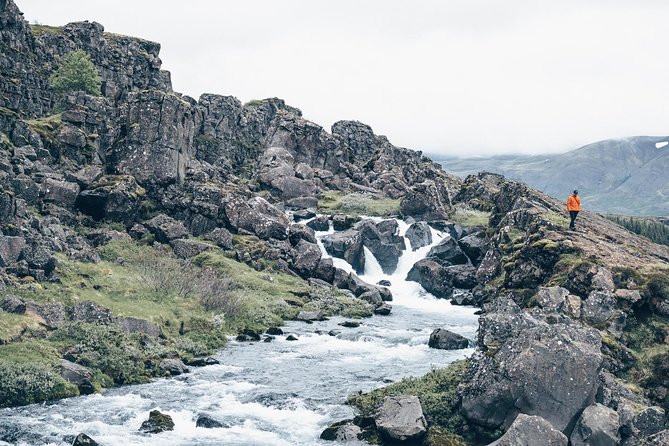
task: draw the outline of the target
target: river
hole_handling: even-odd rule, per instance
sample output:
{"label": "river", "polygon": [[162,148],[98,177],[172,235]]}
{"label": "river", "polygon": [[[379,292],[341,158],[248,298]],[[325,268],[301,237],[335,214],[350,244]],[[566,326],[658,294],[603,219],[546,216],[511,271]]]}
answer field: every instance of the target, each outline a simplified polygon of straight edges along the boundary
{"label": "river", "polygon": [[[52,403],[0,410],[0,432],[11,432],[13,443],[0,444],[37,445],[70,445],[75,434],[86,433],[102,445],[186,445],[285,446],[334,444],[319,440],[321,431],[333,422],[354,416],[352,409],[344,404],[348,395],[360,391],[367,391],[410,376],[418,376],[472,354],[472,349],[449,351],[428,348],[427,341],[434,328],[446,328],[474,340],[477,325],[476,308],[451,305],[449,301],[433,298],[418,283],[404,281],[411,266],[447,236],[432,229],[434,242],[429,246],[411,252],[409,241],[393,275],[385,275],[371,253],[367,250],[365,272],[360,278],[372,284],[384,279],[390,281],[393,298],[391,315],[366,318],[358,328],[343,328],[337,324],[345,319],[337,317],[317,323],[288,322],[283,328],[285,334],[294,333],[299,341],[287,341],[283,335],[270,343],[240,343],[233,341],[215,356],[222,364],[200,368],[192,368],[189,374],[167,379],[157,379],[147,384],[108,389],[99,394],[67,399]],[[175,431],[153,435],[139,434],[138,429],[152,408],[171,415],[175,423]],[[214,429],[196,428],[195,422],[199,414],[206,414],[224,423],[227,427]],[[351,267],[343,260],[335,259],[335,265],[351,271]],[[401,236],[409,226],[399,220]],[[316,233],[319,239],[331,231]]]}

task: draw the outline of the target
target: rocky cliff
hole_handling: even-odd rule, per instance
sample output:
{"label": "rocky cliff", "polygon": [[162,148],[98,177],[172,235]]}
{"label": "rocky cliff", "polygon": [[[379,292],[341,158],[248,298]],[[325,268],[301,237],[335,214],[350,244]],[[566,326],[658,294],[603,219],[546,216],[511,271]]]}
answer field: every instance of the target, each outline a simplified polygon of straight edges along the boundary
{"label": "rocky cliff", "polygon": [[[320,255],[313,232],[333,226],[344,231],[323,240],[327,251],[360,269],[364,267],[364,247],[373,252],[384,270],[392,270],[405,247],[396,236],[396,221],[361,221],[350,211],[388,213],[416,221],[408,234],[413,248],[425,246],[430,226],[451,234],[408,274],[436,296],[483,307],[476,353],[458,377],[458,389],[441,387],[440,414],[448,413],[448,420],[427,412],[428,432],[446,429],[461,442],[491,441],[506,431],[496,444],[539,444],[512,439],[549,436],[561,444],[626,444],[661,444],[669,391],[667,379],[669,320],[668,250],[639,237],[594,213],[583,212],[577,233],[568,231],[562,203],[517,182],[490,173],[459,180],[417,152],[395,146],[360,122],[340,121],[329,132],[302,117],[299,110],[276,98],[242,104],[235,98],[205,93],[197,100],[172,91],[168,73],[161,69],[157,43],[106,33],[99,23],[74,23],[58,28],[27,25],[12,0],[0,0],[0,252],[4,292],[35,297],[35,301],[7,295],[1,303],[5,314],[37,316],[2,342],[26,342],[51,336],[43,329],[56,330],[57,341],[80,339],[69,323],[82,322],[103,325],[107,337],[121,331],[146,334],[131,348],[155,351],[159,334],[213,333],[212,310],[184,323],[161,316],[161,325],[119,317],[100,305],[77,301],[84,292],[114,305],[127,294],[114,282],[94,283],[90,273],[102,258],[107,277],[121,274],[126,266],[146,268],[139,260],[148,255],[192,259],[179,263],[157,282],[164,283],[177,272],[213,282],[210,268],[226,271],[244,266],[244,280],[263,275],[247,289],[281,296],[281,302],[262,303],[286,317],[319,318],[321,313],[305,311],[330,288],[346,289],[364,314],[388,314],[390,295],[385,287],[366,284]],[[48,87],[48,77],[64,54],[79,47],[89,53],[102,78],[102,97],[80,93],[58,94]],[[75,349],[57,353],[72,363],[95,364],[88,352]],[[261,313],[251,320],[260,328],[276,322],[276,314]],[[152,358],[157,373],[171,374],[174,368]],[[242,339],[256,339],[257,332],[235,325]],[[126,371],[113,376],[115,383],[131,382]],[[326,214],[303,225],[319,209]],[[156,308],[154,295],[141,305]],[[216,286],[232,288],[234,284],[213,281]],[[219,310],[213,302],[202,302],[207,308]],[[83,390],[94,391],[89,379]]]}

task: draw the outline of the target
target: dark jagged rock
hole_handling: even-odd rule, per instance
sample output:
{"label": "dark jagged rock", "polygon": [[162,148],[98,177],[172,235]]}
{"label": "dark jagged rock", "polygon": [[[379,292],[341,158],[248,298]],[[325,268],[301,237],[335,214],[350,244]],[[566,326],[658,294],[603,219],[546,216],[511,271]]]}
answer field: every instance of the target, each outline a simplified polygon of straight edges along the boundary
{"label": "dark jagged rock", "polygon": [[144,421],[139,429],[139,431],[144,433],[153,434],[174,430],[174,423],[170,415],[163,414],[157,410],[152,410],[149,415],[148,419]]}
{"label": "dark jagged rock", "polygon": [[37,304],[33,302],[26,302],[26,314],[37,316],[47,328],[56,328],[64,324],[69,320],[69,316],[64,305],[61,303],[41,304]]}
{"label": "dark jagged rock", "polygon": [[430,226],[425,222],[420,221],[412,224],[407,230],[405,236],[409,239],[411,246],[414,251],[418,249],[431,244],[432,242],[432,234]]}
{"label": "dark jagged rock", "polygon": [[0,303],[0,308],[4,311],[9,313],[20,314],[24,314],[26,311],[26,306],[24,301],[20,298],[16,296],[12,295],[6,295]]}
{"label": "dark jagged rock", "polygon": [[470,260],[474,266],[478,266],[482,260],[486,250],[487,241],[483,232],[468,235],[458,240],[459,245]]}
{"label": "dark jagged rock", "polygon": [[452,265],[467,264],[469,260],[455,239],[449,237],[441,242],[430,250],[426,258],[437,259],[442,262]]}
{"label": "dark jagged rock", "polygon": [[196,427],[209,429],[229,427],[227,425],[207,415],[199,415],[196,421]]}
{"label": "dark jagged rock", "polygon": [[557,430],[546,420],[538,416],[532,416],[523,414],[519,414],[505,434],[499,439],[488,446],[517,446],[524,445],[528,446],[532,445],[553,446],[568,446],[568,439],[563,433]]}
{"label": "dark jagged rock", "polygon": [[259,341],[261,340],[260,334],[250,329],[245,329],[237,336],[236,340],[240,342]]}
{"label": "dark jagged rock", "polygon": [[319,439],[330,441],[348,442],[352,441],[356,441],[361,438],[362,430],[350,420],[339,422],[331,425],[322,432]]}
{"label": "dark jagged rock", "polygon": [[445,273],[445,268],[437,261],[430,259],[422,259],[414,264],[407,276],[406,280],[413,281],[420,283],[425,289],[436,297],[441,298],[450,298],[453,293],[453,289],[452,284],[447,281],[443,280]]}
{"label": "dark jagged rock", "polygon": [[128,233],[114,230],[107,228],[102,228],[100,229],[91,231],[87,236],[88,240],[96,247],[115,241],[129,241],[132,239]]}
{"label": "dark jagged rock", "polygon": [[105,220],[129,223],[136,219],[139,212],[141,200],[145,193],[144,189],[140,187],[133,176],[106,176],[99,179],[90,185],[76,197],[76,207],[82,212],[97,220]]}
{"label": "dark jagged rock", "polygon": [[386,316],[390,314],[392,310],[392,306],[386,303],[380,303],[382,304],[376,306],[373,311],[374,314],[379,315]]}
{"label": "dark jagged rock", "polygon": [[186,259],[194,257],[203,252],[211,248],[209,244],[193,240],[185,239],[175,239],[170,242],[170,246],[172,247],[174,254],[178,257],[182,259]]}
{"label": "dark jagged rock", "polygon": [[228,197],[223,204],[226,219],[229,225],[237,230],[244,230],[252,233],[265,240],[272,238],[280,240],[285,240],[288,236],[288,229],[290,222],[287,215],[273,206],[261,197],[255,197],[248,200],[238,196]]}
{"label": "dark jagged rock", "polygon": [[352,216],[340,214],[333,215],[332,221],[333,227],[335,231],[344,231],[351,228],[353,225],[359,221],[359,218]]}
{"label": "dark jagged rock", "polygon": [[480,317],[479,346],[494,354],[486,356],[475,363],[472,378],[462,392],[462,412],[468,419],[481,425],[493,427],[510,424],[509,417],[517,413],[531,413],[545,418],[558,430],[565,430],[592,400],[597,388],[596,376],[602,364],[601,339],[598,332],[590,328],[560,323],[550,324],[533,316],[509,300],[500,300],[493,306],[488,307],[489,312]]}
{"label": "dark jagged rock", "polygon": [[65,359],[61,359],[60,364],[60,374],[64,379],[78,387],[81,394],[90,394],[94,392],[94,387],[91,382],[93,375],[92,371],[88,368],[72,362]]}
{"label": "dark jagged rock", "polygon": [[605,406],[596,403],[586,408],[578,419],[570,438],[570,444],[574,446],[588,446],[592,445],[603,446],[615,446],[619,444],[620,438],[618,431],[620,427],[619,416],[615,411]]}
{"label": "dark jagged rock", "polygon": [[322,254],[319,248],[315,243],[311,243],[305,240],[300,240],[295,247],[295,253],[292,260],[292,267],[300,276],[306,278],[315,276],[321,260]]}
{"label": "dark jagged rock", "polygon": [[287,342],[288,341],[298,341],[299,339],[298,337],[292,334],[291,334],[286,337]]}
{"label": "dark jagged rock", "polygon": [[405,442],[417,442],[421,440],[427,432],[427,423],[423,415],[421,404],[417,397],[413,396],[390,396],[385,398],[374,417],[377,429],[385,439],[390,441]]}
{"label": "dark jagged rock", "polygon": [[433,348],[450,350],[463,349],[469,347],[469,342],[466,338],[462,336],[444,329],[439,328],[433,331],[430,336],[428,343],[429,347]]}
{"label": "dark jagged rock", "polygon": [[217,244],[216,245],[225,250],[232,250],[234,246],[232,236],[229,231],[224,228],[216,228],[209,233],[205,235],[205,239],[209,240]]}
{"label": "dark jagged rock", "polygon": [[400,205],[400,211],[403,216],[411,216],[424,221],[430,221],[445,220],[451,210],[451,194],[444,182],[440,181],[427,180],[419,184],[415,184],[402,199]]}
{"label": "dark jagged rock", "polygon": [[[403,238],[396,235],[397,228],[397,224],[395,220],[389,220],[376,223],[369,221],[364,221],[354,227],[359,233],[362,244],[370,250],[383,269],[384,273],[390,274],[395,270],[399,258],[402,252],[405,248]],[[393,224],[386,223],[391,221]]]}
{"label": "dark jagged rock", "polygon": [[271,327],[266,330],[266,332],[267,334],[276,336],[277,335],[283,335],[284,333],[282,329],[278,327]]}
{"label": "dark jagged rock", "polygon": [[294,246],[298,244],[300,240],[304,240],[310,243],[316,244],[317,242],[313,228],[300,224],[295,224],[290,226],[289,231],[289,239],[290,243]]}
{"label": "dark jagged rock", "polygon": [[72,446],[98,446],[99,444],[94,440],[86,434],[80,433],[75,438],[72,444]]}
{"label": "dark jagged rock", "polygon": [[24,237],[12,236],[0,236],[0,266],[8,266],[18,261],[21,257],[24,249],[26,245]]}
{"label": "dark jagged rock", "polygon": [[70,310],[71,320],[76,321],[90,323],[103,323],[107,324],[112,322],[113,319],[111,311],[107,308],[100,305],[92,301],[85,301],[75,304]]}
{"label": "dark jagged rock", "polygon": [[329,218],[326,216],[319,216],[306,223],[306,225],[315,231],[329,231]]}
{"label": "dark jagged rock", "polygon": [[356,272],[360,273],[364,271],[364,266],[365,260],[362,240],[359,231],[347,230],[326,236],[322,239],[323,245],[328,253],[334,257],[341,258],[350,263]]}
{"label": "dark jagged rock", "polygon": [[148,230],[152,232],[158,241],[162,243],[168,243],[173,240],[188,237],[188,231],[183,223],[168,216],[163,214],[161,214],[145,222],[144,225]]}
{"label": "dark jagged rock", "polygon": [[189,372],[189,370],[186,366],[182,361],[178,359],[173,359],[168,358],[161,360],[158,367],[161,372],[173,376],[177,376]]}

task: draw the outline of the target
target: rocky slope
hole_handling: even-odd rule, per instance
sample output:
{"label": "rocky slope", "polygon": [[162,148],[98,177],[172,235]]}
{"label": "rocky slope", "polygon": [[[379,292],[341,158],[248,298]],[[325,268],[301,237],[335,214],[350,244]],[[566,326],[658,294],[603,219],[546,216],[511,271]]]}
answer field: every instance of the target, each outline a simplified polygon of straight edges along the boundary
{"label": "rocky slope", "polygon": [[[94,391],[101,385],[121,384],[185,371],[176,359],[204,355],[223,343],[202,344],[238,329],[241,340],[259,340],[258,330],[290,317],[309,321],[343,306],[359,315],[388,314],[390,295],[385,287],[367,284],[322,256],[313,233],[333,225],[339,232],[323,240],[329,254],[346,259],[359,272],[365,265],[365,247],[375,255],[384,271],[392,271],[402,251],[428,245],[429,224],[451,234],[408,274],[436,296],[483,306],[476,355],[457,373],[433,374],[430,382],[402,384],[381,391],[394,398],[360,405],[363,417],[329,431],[334,438],[344,434],[439,445],[441,434],[452,443],[532,444],[533,438],[548,438],[558,444],[660,444],[666,436],[669,313],[668,248],[656,245],[591,212],[581,214],[578,232],[567,232],[563,204],[520,183],[489,174],[457,179],[417,152],[396,147],[360,122],[339,121],[329,133],[277,98],[241,104],[236,98],[207,94],[196,100],[172,91],[167,72],[160,69],[159,44],[106,33],[98,23],[73,23],[60,28],[28,26],[12,0],[0,0],[0,226],[0,264],[4,286],[0,317],[7,325],[0,351],[26,359],[26,351],[39,344],[41,361],[57,359],[64,382],[48,382],[50,391],[15,404]],[[47,79],[62,55],[78,47],[89,52],[103,79],[101,98],[77,93],[59,95],[49,89]],[[381,209],[415,221],[407,234],[411,247],[398,238],[395,220],[369,221],[335,210],[364,212]],[[193,288],[192,283],[213,283],[227,300],[211,302],[212,289]],[[127,365],[118,370],[104,363],[107,354]],[[298,223],[313,218],[318,207],[329,215]],[[14,376],[10,365],[1,364],[7,376]],[[172,279],[187,276],[188,285]],[[197,307],[191,295],[201,296]]]}
{"label": "rocky slope", "polygon": [[659,137],[636,136],[627,138],[600,141],[563,154],[527,156],[503,156],[487,158],[455,159],[441,161],[445,169],[462,177],[484,171],[498,173],[523,182],[550,195],[562,199],[567,197],[572,190],[577,189],[581,191],[587,209],[599,212],[632,215],[645,215],[664,216],[669,214],[669,202],[666,197],[669,190],[666,173],[669,163],[669,146],[661,145],[669,138]]}

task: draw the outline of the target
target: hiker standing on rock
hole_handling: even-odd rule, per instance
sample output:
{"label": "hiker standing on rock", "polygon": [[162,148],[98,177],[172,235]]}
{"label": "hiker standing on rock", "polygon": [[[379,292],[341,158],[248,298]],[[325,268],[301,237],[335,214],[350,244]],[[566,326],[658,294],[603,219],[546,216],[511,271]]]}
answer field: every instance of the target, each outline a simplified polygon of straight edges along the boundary
{"label": "hiker standing on rock", "polygon": [[575,221],[578,214],[581,209],[580,206],[580,199],[578,195],[578,190],[574,190],[572,195],[570,195],[567,201],[567,209],[570,215],[570,225],[568,229],[575,230]]}

